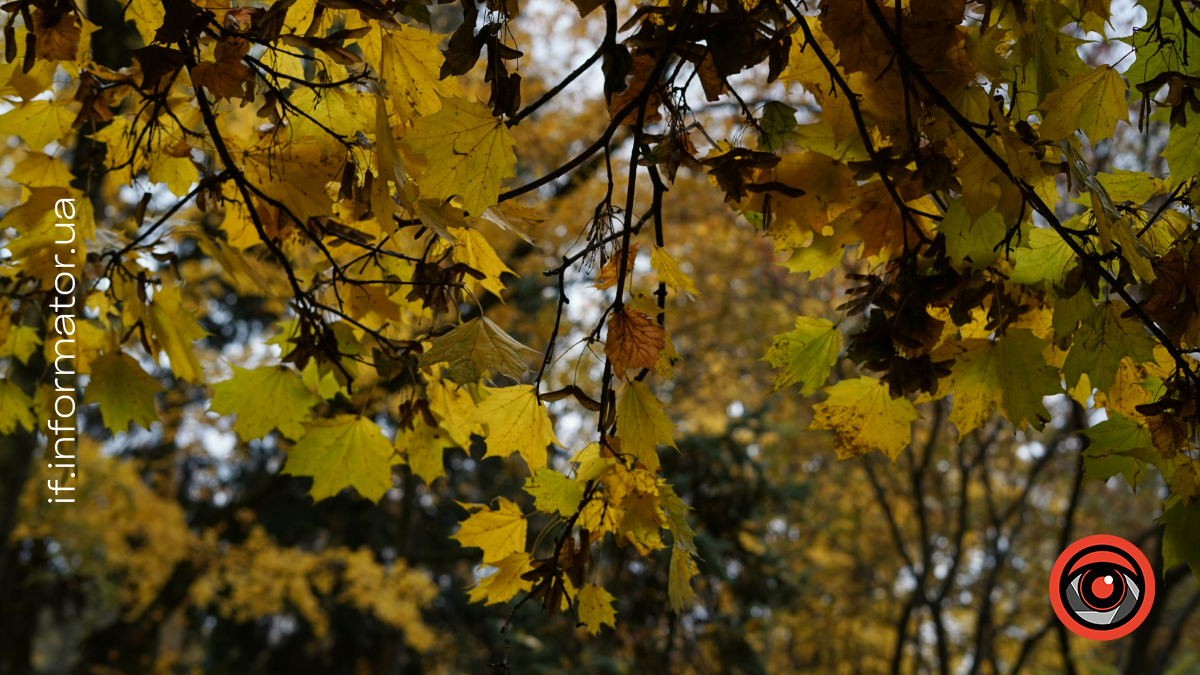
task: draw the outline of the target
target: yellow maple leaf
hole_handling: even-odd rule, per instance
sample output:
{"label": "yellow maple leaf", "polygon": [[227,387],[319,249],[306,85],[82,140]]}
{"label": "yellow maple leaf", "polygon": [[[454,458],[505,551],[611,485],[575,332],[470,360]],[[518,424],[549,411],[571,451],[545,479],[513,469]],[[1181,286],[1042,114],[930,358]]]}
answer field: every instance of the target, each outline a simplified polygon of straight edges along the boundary
{"label": "yellow maple leaf", "polygon": [[1079,75],[1049,94],[1037,109],[1045,116],[1037,132],[1042,140],[1057,141],[1072,135],[1077,130],[1083,131],[1092,144],[1112,136],[1118,121],[1129,123],[1127,98],[1128,88],[1122,75],[1110,65],[1101,65],[1093,70]]}
{"label": "yellow maple leaf", "polygon": [[423,480],[428,486],[438,478],[445,475],[444,460],[444,451],[454,445],[449,433],[440,427],[434,427],[418,422],[413,429],[399,429],[394,442],[396,450],[404,456],[412,472]]}
{"label": "yellow maple leaf", "polygon": [[696,288],[693,280],[680,269],[679,262],[662,248],[655,246],[651,258],[651,267],[657,271],[659,280],[674,289],[685,294],[688,298],[694,301],[701,295]]}
{"label": "yellow maple leaf", "polygon": [[510,601],[518,592],[529,591],[533,585],[532,581],[522,579],[523,575],[532,569],[532,558],[527,552],[517,552],[491,564],[497,569],[492,574],[480,580],[468,593],[471,602],[482,602],[487,605]]}
{"label": "yellow maple leaf", "polygon": [[674,546],[693,554],[697,553],[693,538],[695,533],[686,521],[686,513],[689,509],[670,485],[662,484],[659,490],[659,500],[660,506],[666,518],[668,528],[671,532],[674,539]]}
{"label": "yellow maple leaf", "polygon": [[406,119],[413,119],[433,114],[441,110],[441,99],[458,94],[458,86],[455,78],[440,79],[440,71],[444,58],[437,47],[445,36],[404,25],[398,30],[382,31],[381,60],[380,74],[396,112]]}
{"label": "yellow maple leaf", "polygon": [[310,408],[323,400],[307,388],[298,373],[285,366],[269,366],[251,370],[234,367],[234,374],[232,378],[213,385],[214,393],[210,405],[211,410],[222,415],[236,414],[237,418],[233,425],[234,431],[245,441],[261,438],[275,429],[289,439],[299,438],[304,432],[303,424],[310,416]]}
{"label": "yellow maple leaf", "polygon": [[540,512],[549,514],[556,513],[568,518],[578,512],[583,495],[583,488],[577,481],[547,467],[541,467],[526,479],[524,489],[535,498],[534,506]]}
{"label": "yellow maple leaf", "polygon": [[577,523],[580,528],[585,529],[594,534],[612,533],[616,534],[619,530],[619,526],[623,513],[620,507],[612,504],[607,498],[597,498],[589,501],[584,507],[579,516]]}
{"label": "yellow maple leaf", "polygon": [[452,443],[461,447],[469,447],[471,434],[484,435],[483,425],[467,423],[475,410],[475,402],[467,389],[452,382],[432,378],[426,385],[426,395],[429,400],[430,409],[438,420],[441,428],[446,431]]}
{"label": "yellow maple leaf", "polygon": [[48,187],[69,187],[73,177],[65,165],[57,159],[39,152],[30,154],[13,168],[9,176],[10,180],[31,188]]}
{"label": "yellow maple leaf", "polygon": [[0,434],[11,434],[18,425],[31,432],[35,430],[37,423],[32,411],[33,399],[24,392],[18,384],[8,379],[1,379],[0,384]]}
{"label": "yellow maple leaf", "polygon": [[546,465],[547,447],[552,444],[565,447],[555,436],[551,421],[545,407],[539,400],[533,386],[528,384],[502,388],[486,388],[488,395],[477,407],[469,422],[487,425],[487,450],[485,457],[497,456],[506,457],[515,452],[519,452],[532,472]]}
{"label": "yellow maple leaf", "polygon": [[691,585],[691,580],[698,572],[697,566],[690,553],[677,546],[673,548],[669,569],[669,581],[668,586],[669,596],[673,611],[679,613],[688,609],[694,604],[695,595]]}
{"label": "yellow maple leaf", "polygon": [[534,351],[515,340],[489,319],[482,317],[472,319],[443,335],[433,338],[431,348],[420,356],[419,364],[424,367],[442,363],[447,365],[446,377],[460,384],[471,384],[479,381],[489,367],[515,380],[528,370],[521,358],[521,350]]}
{"label": "yellow maple leaf", "polygon": [[836,434],[834,447],[840,459],[860,456],[873,449],[880,450],[894,461],[911,440],[911,422],[920,417],[906,398],[892,399],[887,383],[869,376],[855,379],[841,381],[825,390],[830,394],[830,398],[814,407],[814,417],[809,427],[810,430],[833,430]]}
{"label": "yellow maple leaf", "polygon": [[310,494],[316,501],[335,496],[345,487],[353,487],[365,498],[377,502],[392,485],[391,472],[393,449],[378,426],[369,419],[356,415],[343,414],[331,419],[315,420],[304,424],[305,432],[298,443],[287,451],[288,457],[282,473],[297,476],[312,476],[313,482]]}
{"label": "yellow maple leaf", "polygon": [[58,102],[45,100],[33,100],[0,115],[0,133],[9,136],[20,136],[32,150],[41,150],[49,143],[63,138],[71,133],[75,114]]}
{"label": "yellow maple leaf", "polygon": [[157,393],[165,391],[158,380],[146,373],[133,358],[121,352],[103,354],[91,364],[92,374],[83,399],[84,404],[97,403],[106,427],[114,433],[128,431],[131,421],[148,430],[159,417],[154,398]]}
{"label": "yellow maple leaf", "polygon": [[664,412],[662,404],[643,382],[631,381],[626,384],[617,405],[617,433],[621,441],[621,450],[636,457],[649,471],[657,471],[660,465],[656,450],[658,444],[670,445],[677,448],[673,439],[673,424]]}
{"label": "yellow maple leaf", "polygon": [[630,492],[621,502],[623,513],[619,526],[620,533],[644,556],[663,547],[661,528],[666,522],[660,509],[657,493],[641,492]]}
{"label": "yellow maple leaf", "polygon": [[486,564],[494,564],[514,554],[524,552],[528,524],[519,507],[514,503],[502,497],[497,499],[498,508],[494,510],[480,504],[460,504],[472,514],[461,523],[458,532],[450,538],[459,541],[462,546],[480,548],[483,552],[482,562]]}
{"label": "yellow maple leaf", "polygon": [[335,154],[340,150],[344,151],[343,141],[329,134],[327,129],[347,138],[354,136],[356,132],[367,127],[368,122],[363,115],[363,96],[357,92],[334,89],[317,90],[303,87],[290,97],[290,102],[306,112],[307,116],[292,115],[290,123],[297,137],[311,136],[326,153]]}
{"label": "yellow maple leaf", "polygon": [[278,201],[288,208],[292,216],[302,222],[307,222],[310,218],[331,215],[333,203],[327,192],[327,186],[341,171],[344,162],[341,158],[324,153],[319,144],[314,140],[277,145],[268,137],[245,153],[244,171],[247,178],[269,197]]}
{"label": "yellow maple leaf", "polygon": [[516,159],[513,149],[515,142],[502,120],[494,117],[487,106],[458,97],[441,97],[441,111],[417,120],[413,129],[403,140],[414,153],[426,156],[429,166],[418,182],[423,197],[442,200],[461,195],[464,209],[473,216],[478,216],[489,207],[497,204],[500,182],[505,178],[514,176]]}
{"label": "yellow maple leaf", "polygon": [[606,456],[599,443],[590,443],[582,450],[577,453],[571,460],[578,465],[575,472],[575,479],[583,483],[600,478],[618,463],[614,456]]}
{"label": "yellow maple leaf", "polygon": [[601,587],[589,582],[580,589],[577,597],[579,621],[584,624],[591,635],[599,634],[602,625],[606,624],[615,628],[615,611],[613,607],[614,596]]}
{"label": "yellow maple leaf", "polygon": [[165,18],[165,3],[155,0],[132,0],[124,6],[125,21],[132,22],[142,38],[143,44],[150,45],[154,43],[156,31],[163,25]]}
{"label": "yellow maple leaf", "polygon": [[202,370],[193,345],[194,341],[198,340],[208,335],[196,322],[191,313],[184,308],[179,286],[167,283],[158,290],[149,306],[149,324],[156,343],[167,355],[170,360],[172,370],[178,378],[191,382],[201,382]]}
{"label": "yellow maple leaf", "polygon": [[[19,325],[10,328],[0,349],[0,356],[13,356],[26,365],[30,357],[37,351],[37,347],[43,343],[35,327],[26,325]],[[53,361],[54,356],[50,356],[48,360]]]}
{"label": "yellow maple leaf", "polygon": [[473,228],[450,228],[454,243],[453,256],[455,261],[463,263],[482,273],[486,276],[479,284],[499,297],[505,288],[500,276],[506,273],[516,275],[499,257],[491,246],[479,231]]}
{"label": "yellow maple leaf", "polygon": [[195,164],[190,156],[178,157],[171,156],[164,153],[155,153],[149,164],[147,171],[150,180],[157,183],[164,183],[171,192],[178,197],[183,197],[188,193],[192,184],[198,181],[199,177]]}

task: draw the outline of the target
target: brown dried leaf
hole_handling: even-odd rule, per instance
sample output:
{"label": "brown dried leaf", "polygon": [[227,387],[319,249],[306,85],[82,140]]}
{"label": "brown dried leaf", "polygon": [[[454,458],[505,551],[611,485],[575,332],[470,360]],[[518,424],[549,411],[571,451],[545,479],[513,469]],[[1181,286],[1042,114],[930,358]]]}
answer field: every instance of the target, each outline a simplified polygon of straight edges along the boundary
{"label": "brown dried leaf", "polygon": [[[621,260],[621,251],[616,251],[602,267],[599,273],[594,287],[602,290],[615,286],[618,280]],[[630,246],[625,269],[627,278],[632,273],[636,257],[638,253],[638,244],[634,243]]]}
{"label": "brown dried leaf", "polygon": [[628,368],[642,368],[653,369],[660,353],[665,345],[665,330],[649,315],[625,306],[621,311],[612,313],[608,322],[608,334],[605,347],[605,353],[609,358],[618,377],[623,377]]}
{"label": "brown dried leaf", "polygon": [[53,25],[45,25],[52,18],[50,14],[37,9],[33,14],[34,22],[34,31],[36,35],[36,56],[41,59],[55,61],[59,60],[74,61],[77,53],[82,33],[74,14],[61,14]]}
{"label": "brown dried leaf", "polygon": [[[626,106],[635,100],[642,92],[648,84],[648,80],[656,64],[656,58],[647,54],[638,54],[633,57],[633,63],[631,71],[632,76],[626,88],[622,92],[613,94],[609,107],[610,117],[614,117]],[[649,124],[662,120],[662,116],[659,109],[661,102],[659,94],[656,90],[649,97],[647,102],[644,123]],[[620,123],[623,125],[633,125],[637,123],[638,112],[636,107],[627,113]],[[654,82],[649,85],[657,87],[658,83]]]}
{"label": "brown dried leaf", "polygon": [[239,62],[219,64],[204,62],[197,65],[191,72],[191,77],[194,85],[206,87],[217,99],[226,98],[231,100],[245,98],[243,84],[249,77],[248,71],[244,65]]}

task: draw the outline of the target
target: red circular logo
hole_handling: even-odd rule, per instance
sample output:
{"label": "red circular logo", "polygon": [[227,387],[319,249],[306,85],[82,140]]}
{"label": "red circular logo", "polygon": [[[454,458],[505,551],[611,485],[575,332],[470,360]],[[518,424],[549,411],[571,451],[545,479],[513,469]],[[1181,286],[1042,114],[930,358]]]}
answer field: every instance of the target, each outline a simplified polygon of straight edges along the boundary
{"label": "red circular logo", "polygon": [[1127,635],[1142,623],[1152,608],[1155,594],[1155,578],[1148,560],[1138,548],[1126,540],[1110,535],[1093,535],[1076,541],[1059,556],[1052,569],[1049,584],[1051,602],[1057,616],[1068,629],[1079,636],[1096,641],[1112,640]]}

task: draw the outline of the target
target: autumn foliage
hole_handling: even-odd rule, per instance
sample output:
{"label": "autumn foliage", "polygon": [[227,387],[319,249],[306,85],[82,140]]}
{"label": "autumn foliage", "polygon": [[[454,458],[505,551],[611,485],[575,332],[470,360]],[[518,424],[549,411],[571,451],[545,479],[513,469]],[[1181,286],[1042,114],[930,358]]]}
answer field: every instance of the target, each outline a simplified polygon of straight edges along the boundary
{"label": "autumn foliage", "polygon": [[[497,672],[520,671],[512,637],[535,606],[579,634],[617,633],[629,663],[647,663],[658,624],[672,646],[677,625],[720,658],[708,665],[667,659],[680,672],[732,672],[743,647],[773,670],[888,671],[1001,672],[1074,666],[1064,631],[1061,661],[1036,650],[1050,628],[1036,599],[1046,582],[1023,566],[1048,564],[1080,526],[1148,529],[1159,573],[1200,580],[1200,362],[1200,249],[1194,214],[1200,143],[1200,7],[1187,0],[1143,0],[1129,11],[1145,20],[1120,35],[1108,0],[781,0],[629,2],[314,0],[93,0],[15,0],[4,5],[3,218],[0,222],[0,453],[4,453],[0,592],[35,588],[37,560],[69,579],[102,580],[109,613],[77,644],[79,672],[185,672],[187,649],[149,651],[145,636],[297,616],[333,672],[393,672],[385,661],[453,671],[446,590],[466,576],[467,617],[501,604],[484,651]],[[844,538],[863,537],[857,556],[894,543],[896,569],[883,576],[909,597],[885,619],[840,599],[835,634],[863,641],[820,650],[819,620],[763,596],[779,624],[735,626],[736,649],[694,625],[738,601],[730,547],[762,562],[761,578],[847,570]],[[76,271],[71,377],[81,404],[76,504],[47,503],[42,485],[66,474],[44,464],[61,352],[50,303],[63,262]],[[956,577],[972,547],[992,570],[1010,569],[1008,528],[1039,507],[1059,518],[1009,580],[1011,634],[991,599],[1005,583]],[[798,453],[816,443],[849,464],[813,487],[827,511],[797,550],[771,517],[800,505]],[[1129,663],[1173,655],[1198,600],[1163,604],[1178,621],[1129,648]],[[362,621],[392,632],[378,663],[330,647]],[[1115,504],[1080,507],[1082,491],[1125,482],[1131,523]],[[75,203],[78,241],[63,249],[54,210],[63,199]],[[1065,485],[1030,496],[1030,486],[1063,456]],[[703,456],[708,443],[733,443],[746,463]],[[567,68],[545,48],[587,45]],[[22,673],[20,649],[6,650],[0,673]],[[759,482],[745,504],[716,496]],[[210,672],[250,672],[236,654]],[[775,474],[750,462],[769,446]],[[877,499],[888,527],[862,514]],[[914,503],[895,511],[888,499],[905,491]],[[929,535],[934,511],[950,537]],[[575,33],[547,31],[565,16]]]}

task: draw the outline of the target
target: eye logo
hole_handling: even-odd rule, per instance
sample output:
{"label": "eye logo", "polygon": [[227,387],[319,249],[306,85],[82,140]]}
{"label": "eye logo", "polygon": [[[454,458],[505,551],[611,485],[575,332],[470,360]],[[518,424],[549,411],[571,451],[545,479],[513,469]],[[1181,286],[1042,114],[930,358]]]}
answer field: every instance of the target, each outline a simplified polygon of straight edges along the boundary
{"label": "eye logo", "polygon": [[1057,616],[1069,630],[1084,638],[1100,641],[1112,640],[1129,634],[1143,622],[1153,605],[1155,590],[1155,579],[1149,562],[1137,547],[1123,539],[1108,535],[1094,535],[1076,541],[1059,556],[1052,569],[1049,585],[1051,602]]}

